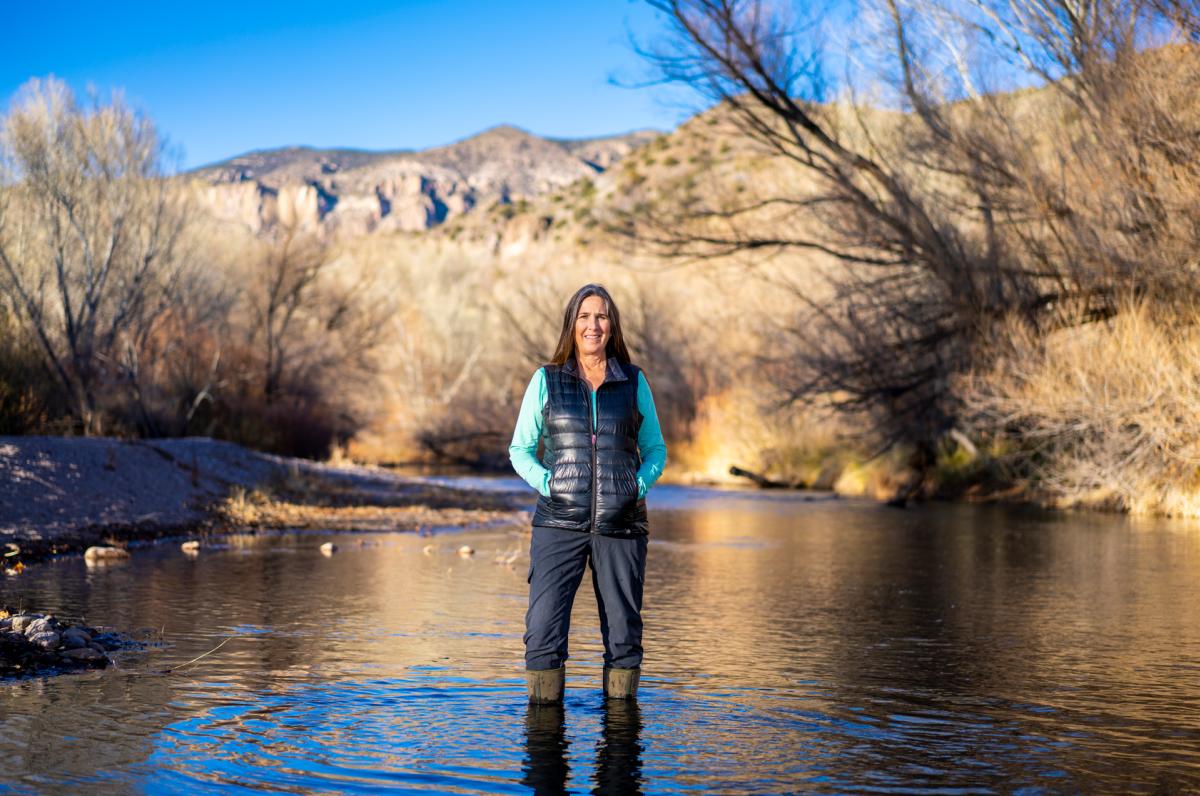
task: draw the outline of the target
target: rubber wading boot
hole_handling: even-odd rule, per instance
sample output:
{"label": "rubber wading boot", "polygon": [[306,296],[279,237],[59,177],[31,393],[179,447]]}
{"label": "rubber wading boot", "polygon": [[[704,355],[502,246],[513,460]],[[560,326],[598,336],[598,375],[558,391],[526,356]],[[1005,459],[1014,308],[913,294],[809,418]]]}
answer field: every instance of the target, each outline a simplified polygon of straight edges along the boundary
{"label": "rubber wading boot", "polygon": [[533,704],[554,704],[562,702],[564,694],[565,680],[565,665],[555,669],[543,670],[526,670],[529,698],[529,702]]}
{"label": "rubber wading boot", "polygon": [[618,668],[605,666],[603,672],[603,688],[605,697],[617,699],[635,699],[640,678],[640,668]]}

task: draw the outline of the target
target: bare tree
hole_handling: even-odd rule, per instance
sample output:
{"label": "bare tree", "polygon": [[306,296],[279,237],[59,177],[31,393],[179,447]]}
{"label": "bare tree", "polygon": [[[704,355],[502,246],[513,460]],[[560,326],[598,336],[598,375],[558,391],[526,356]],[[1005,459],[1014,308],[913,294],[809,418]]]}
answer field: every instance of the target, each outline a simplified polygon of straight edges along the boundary
{"label": "bare tree", "polygon": [[183,206],[162,175],[163,150],[153,125],[118,99],[81,108],[65,84],[55,80],[35,80],[26,85],[4,122],[1,150],[6,168],[0,186],[0,285],[13,310],[31,330],[47,364],[69,398],[71,409],[84,433],[100,433],[104,421],[99,410],[102,391],[119,378],[120,360],[171,306],[177,285],[189,266],[175,251],[186,217]]}
{"label": "bare tree", "polygon": [[369,404],[362,396],[378,397],[371,390],[379,367],[374,357],[385,336],[393,299],[364,275],[350,277],[326,242],[287,225],[279,227],[272,238],[260,243],[261,249],[233,265],[241,284],[230,332],[243,340],[219,366],[219,380],[232,384],[223,393],[234,435],[256,445],[295,454],[318,455],[359,428]]}
{"label": "bare tree", "polygon": [[277,238],[268,245],[254,273],[253,283],[246,295],[255,320],[250,330],[262,352],[263,371],[261,383],[266,403],[271,404],[279,394],[287,366],[294,364],[291,360],[306,341],[297,326],[307,320],[305,313],[314,309],[318,278],[330,261],[324,244],[316,238],[299,233],[293,226],[283,226],[277,232]]}
{"label": "bare tree", "polygon": [[[1039,329],[1112,315],[1118,295],[1129,290],[1169,293],[1190,282],[1195,262],[1195,166],[1196,130],[1195,53],[1178,59],[1144,57],[1154,33],[1173,29],[1172,17],[1151,3],[1040,0],[1011,4],[997,0],[880,2],[875,39],[858,32],[855,43],[883,54],[873,68],[882,81],[884,103],[866,103],[845,92],[833,103],[817,21],[795,18],[794,6],[751,0],[649,0],[670,22],[666,43],[643,51],[663,80],[690,86],[717,104],[713,112],[778,169],[798,175],[795,180],[768,180],[743,194],[687,192],[667,204],[642,201],[625,210],[616,226],[665,257],[691,260],[804,251],[835,265],[828,290],[794,289],[800,313],[790,327],[795,344],[776,360],[797,401],[820,396],[842,409],[867,413],[888,442],[912,442],[920,465],[929,463],[935,440],[955,425],[961,406],[952,386],[953,376],[987,360],[998,322],[1014,314]],[[1032,81],[1048,87],[1037,99],[996,90]],[[1005,57],[1021,65],[1017,73],[999,69]]]}
{"label": "bare tree", "polygon": [[1200,7],[1192,0],[1156,0],[1154,6],[1161,15],[1173,21],[1187,36],[1192,43],[1200,43]]}
{"label": "bare tree", "polygon": [[234,290],[222,281],[217,272],[194,270],[178,283],[176,299],[169,308],[129,337],[119,362],[122,380],[128,387],[130,402],[125,408],[128,422],[142,435],[154,437],[193,434],[212,435],[217,428],[209,417],[196,426],[196,419],[211,414],[200,412],[205,407],[211,408],[228,382],[223,356],[233,336],[231,324],[236,295]]}

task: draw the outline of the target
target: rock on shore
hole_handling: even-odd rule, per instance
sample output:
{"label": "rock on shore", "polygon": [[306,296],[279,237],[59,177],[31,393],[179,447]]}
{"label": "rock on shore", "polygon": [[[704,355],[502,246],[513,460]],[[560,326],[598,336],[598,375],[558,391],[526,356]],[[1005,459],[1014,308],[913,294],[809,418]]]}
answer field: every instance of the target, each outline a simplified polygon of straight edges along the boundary
{"label": "rock on shore", "polygon": [[52,614],[9,613],[0,610],[0,677],[17,676],[67,670],[105,668],[110,661],[106,652],[141,645],[107,628],[63,624]]}

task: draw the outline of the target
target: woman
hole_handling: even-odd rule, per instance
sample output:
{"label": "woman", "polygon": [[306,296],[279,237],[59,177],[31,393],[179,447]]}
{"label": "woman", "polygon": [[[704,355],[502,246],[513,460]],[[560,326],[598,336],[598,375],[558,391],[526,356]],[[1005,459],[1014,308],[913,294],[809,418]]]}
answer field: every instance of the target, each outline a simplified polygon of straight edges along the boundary
{"label": "woman", "polygon": [[[525,634],[527,680],[531,702],[552,703],[562,700],[571,606],[586,566],[590,562],[605,649],[603,685],[607,697],[634,698],[643,654],[641,608],[646,557],[648,524],[644,497],[666,464],[666,450],[649,385],[640,369],[631,363],[622,333],[618,308],[602,285],[588,284],[578,290],[567,305],[561,334],[553,360],[535,372],[525,394],[509,451],[516,472],[539,492],[530,551],[530,591]],[[545,464],[536,457],[539,439],[544,440]]]}

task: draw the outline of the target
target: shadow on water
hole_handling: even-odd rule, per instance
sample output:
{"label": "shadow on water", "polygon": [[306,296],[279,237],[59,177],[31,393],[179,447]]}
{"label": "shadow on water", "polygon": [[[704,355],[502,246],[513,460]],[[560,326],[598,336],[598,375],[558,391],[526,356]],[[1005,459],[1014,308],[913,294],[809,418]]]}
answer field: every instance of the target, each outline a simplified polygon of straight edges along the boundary
{"label": "shadow on water", "polygon": [[[592,793],[606,796],[642,794],[642,747],[640,737],[642,727],[639,707],[636,701],[606,700],[602,708],[602,732],[596,744]],[[522,768],[523,773],[522,784],[530,787],[535,794],[567,794],[570,770],[564,706],[560,705],[531,705],[527,708],[525,728],[526,738],[526,754]]]}

